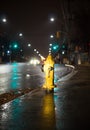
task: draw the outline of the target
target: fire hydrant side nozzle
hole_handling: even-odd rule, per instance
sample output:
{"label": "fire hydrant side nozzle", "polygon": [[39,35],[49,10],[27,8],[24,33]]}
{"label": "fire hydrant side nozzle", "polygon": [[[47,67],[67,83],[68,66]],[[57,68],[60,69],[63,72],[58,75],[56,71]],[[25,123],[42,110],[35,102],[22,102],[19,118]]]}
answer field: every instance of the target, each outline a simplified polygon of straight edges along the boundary
{"label": "fire hydrant side nozzle", "polygon": [[43,88],[47,91],[52,91],[54,87],[54,61],[51,55],[49,53],[48,58],[47,56],[45,63],[44,61],[44,65],[43,69],[45,73],[45,82],[43,86]]}

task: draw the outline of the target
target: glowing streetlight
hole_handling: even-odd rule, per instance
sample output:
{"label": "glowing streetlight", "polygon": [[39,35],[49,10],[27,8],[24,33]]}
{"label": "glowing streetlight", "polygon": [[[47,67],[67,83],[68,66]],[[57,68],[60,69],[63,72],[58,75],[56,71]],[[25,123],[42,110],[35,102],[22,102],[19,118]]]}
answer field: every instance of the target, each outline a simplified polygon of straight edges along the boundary
{"label": "glowing streetlight", "polygon": [[49,46],[51,47],[52,45],[50,42]]}
{"label": "glowing streetlight", "polygon": [[31,47],[31,45],[32,44],[28,43],[28,47]]}
{"label": "glowing streetlight", "polygon": [[35,53],[39,54],[39,51],[38,51]]}
{"label": "glowing streetlight", "polygon": [[38,50],[34,49],[34,53],[35,52]]}
{"label": "glowing streetlight", "polygon": [[54,38],[54,36],[52,35],[50,35],[50,38]]}
{"label": "glowing streetlight", "polygon": [[19,36],[22,37],[24,35],[21,33],[19,33]]}
{"label": "glowing streetlight", "polygon": [[52,16],[50,19],[51,22],[54,22],[55,20],[54,16],[53,18]]}
{"label": "glowing streetlight", "polygon": [[3,23],[6,23],[7,21],[6,17],[5,19],[4,17],[2,20]]}

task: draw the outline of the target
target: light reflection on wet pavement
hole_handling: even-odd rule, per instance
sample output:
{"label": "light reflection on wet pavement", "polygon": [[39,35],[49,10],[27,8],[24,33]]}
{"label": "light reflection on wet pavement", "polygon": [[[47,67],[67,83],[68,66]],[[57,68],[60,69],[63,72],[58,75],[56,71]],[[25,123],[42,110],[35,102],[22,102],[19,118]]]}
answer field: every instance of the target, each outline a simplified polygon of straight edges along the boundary
{"label": "light reflection on wet pavement", "polygon": [[60,84],[56,96],[55,104],[56,108],[56,121],[57,129],[60,130],[84,130],[82,129],[86,130],[90,129],[90,67],[81,67],[80,69],[79,67],[79,72],[73,77],[68,81]]}
{"label": "light reflection on wet pavement", "polygon": [[90,126],[90,68],[81,68],[81,69],[73,78],[68,81],[64,82],[60,82],[59,86],[57,91],[56,89],[54,94],[46,94],[43,90],[41,91],[37,91],[34,93],[28,94],[14,100],[13,101],[3,105],[0,108],[0,130],[75,130],[89,130]]}
{"label": "light reflection on wet pavement", "polygon": [[57,95],[57,99],[55,103],[56,109],[57,125],[57,129],[59,130],[60,128],[64,130],[64,129],[67,130],[67,129],[71,130],[76,129],[80,129],[80,130],[84,128],[85,128],[85,130],[87,129],[86,128],[90,127],[90,99],[90,88],[87,87],[86,89],[83,88],[79,89],[81,88],[76,89],[71,88],[71,89],[67,91],[66,87],[65,89],[63,89],[61,88],[58,97]]}
{"label": "light reflection on wet pavement", "polygon": [[83,128],[86,130],[87,130],[87,126],[89,129],[90,115],[89,113],[90,109],[90,96],[89,92],[90,88],[89,89],[87,85],[85,90],[83,86],[81,87],[83,88],[77,88],[79,89],[72,87],[71,89],[70,87],[68,91],[67,88],[65,88],[59,87],[58,92],[53,94],[45,94],[45,92],[43,91],[38,91],[34,93],[26,95],[16,99],[11,102],[8,103],[1,106],[0,111],[0,118],[1,116],[0,123],[0,130],[30,130],[28,129],[35,130],[37,129],[42,130],[69,130],[78,129],[83,130]]}
{"label": "light reflection on wet pavement", "polygon": [[[0,66],[0,68],[2,71],[0,70],[0,95],[1,94],[11,91],[15,91],[20,89],[31,88],[41,87],[43,85],[44,79],[44,74],[41,70],[40,66],[31,66],[27,64],[22,64],[14,63],[11,65],[6,65],[6,66],[4,65]],[[2,68],[2,66],[4,68],[2,70]],[[7,71],[8,69],[8,73]]]}
{"label": "light reflection on wet pavement", "polygon": [[31,96],[29,94],[20,98],[18,98],[11,102],[6,104],[2,105],[0,111],[0,115],[1,119],[0,124],[0,130],[30,130],[28,129],[35,130],[37,129],[42,130],[55,130],[56,128],[55,119],[54,102],[53,96],[52,94],[48,94],[46,95],[43,91],[39,91]]}

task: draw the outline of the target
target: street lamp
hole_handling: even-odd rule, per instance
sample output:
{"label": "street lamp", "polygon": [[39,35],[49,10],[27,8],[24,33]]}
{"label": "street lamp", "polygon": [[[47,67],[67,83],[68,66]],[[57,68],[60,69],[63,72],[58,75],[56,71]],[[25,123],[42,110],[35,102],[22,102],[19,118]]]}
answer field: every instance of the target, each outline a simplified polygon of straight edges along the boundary
{"label": "street lamp", "polygon": [[55,20],[54,16],[53,18],[52,16],[50,19],[51,22],[54,22]]}
{"label": "street lamp", "polygon": [[35,52],[38,50],[34,49],[34,53]]}
{"label": "street lamp", "polygon": [[19,36],[22,37],[24,35],[21,33],[19,33]]}
{"label": "street lamp", "polygon": [[50,42],[49,46],[51,47],[52,45]]}
{"label": "street lamp", "polygon": [[6,17],[5,19],[4,17],[2,20],[3,23],[6,23],[7,21]]}
{"label": "street lamp", "polygon": [[54,35],[50,35],[50,38],[54,38]]}
{"label": "street lamp", "polygon": [[38,51],[35,53],[39,54],[39,51]]}
{"label": "street lamp", "polygon": [[32,44],[28,43],[28,47],[31,47],[31,45]]}
{"label": "street lamp", "polygon": [[0,19],[0,23],[7,23],[7,19],[5,17],[1,17]]}

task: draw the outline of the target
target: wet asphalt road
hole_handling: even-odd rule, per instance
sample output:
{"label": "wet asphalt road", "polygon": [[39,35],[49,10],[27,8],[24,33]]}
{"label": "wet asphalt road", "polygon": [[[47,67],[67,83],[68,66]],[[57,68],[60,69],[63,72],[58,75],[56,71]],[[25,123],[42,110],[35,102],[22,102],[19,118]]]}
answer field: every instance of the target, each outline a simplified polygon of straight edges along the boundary
{"label": "wet asphalt road", "polygon": [[12,91],[22,90],[28,88],[34,88],[32,89],[39,87],[41,87],[43,85],[44,81],[44,74],[41,70],[40,66],[36,66],[25,63],[11,63],[13,64],[5,65],[0,65],[0,94],[1,94]]}
{"label": "wet asphalt road", "polygon": [[56,110],[56,119],[57,129],[60,130],[89,130],[90,128],[90,66],[84,67],[86,66],[81,66],[79,67],[78,68],[78,73],[74,76],[68,81],[61,83],[59,90],[56,97],[57,98],[55,102]]}
{"label": "wet asphalt road", "polygon": [[43,90],[39,89],[35,90],[35,91],[16,99],[11,102],[5,104],[1,106],[0,107],[0,130],[75,130],[89,130],[90,128],[90,67],[80,66],[82,67],[78,67],[78,73],[71,78],[70,80],[63,82],[59,82],[57,88],[53,94],[46,94]]}
{"label": "wet asphalt road", "polygon": [[[44,82],[45,76],[44,72],[42,72],[41,65],[31,65],[28,63],[14,63],[10,64],[6,64],[0,65],[0,94],[6,93],[12,91],[22,90],[28,88],[29,88],[33,89],[38,87],[42,87],[42,86]],[[57,64],[55,64],[54,74],[55,83],[65,75],[70,72],[71,74],[72,69],[71,67],[67,67],[63,65]],[[72,74],[71,75],[72,77]]]}

